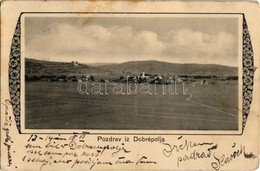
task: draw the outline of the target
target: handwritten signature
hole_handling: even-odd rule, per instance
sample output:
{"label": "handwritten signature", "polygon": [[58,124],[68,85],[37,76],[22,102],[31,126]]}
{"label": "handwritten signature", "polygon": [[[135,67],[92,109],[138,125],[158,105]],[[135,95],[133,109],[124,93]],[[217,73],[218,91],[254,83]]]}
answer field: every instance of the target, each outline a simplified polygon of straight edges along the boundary
{"label": "handwritten signature", "polygon": [[4,122],[3,126],[6,126],[4,127],[9,126],[11,125],[9,124],[13,121],[11,121],[11,116],[9,116],[8,110],[9,110],[8,106],[13,104],[11,102],[11,101],[7,99],[2,104],[4,108],[4,115],[5,113],[4,118]]}
{"label": "handwritten signature", "polygon": [[6,146],[7,150],[7,155],[8,165],[6,166],[10,167],[11,166],[13,161],[12,158],[11,147],[13,143],[13,141],[10,135],[10,131],[8,127],[10,126],[12,121],[11,120],[11,115],[10,117],[8,112],[9,108],[9,105],[11,105],[11,101],[7,99],[1,104],[3,105],[5,110],[4,115],[5,113],[4,118],[4,123],[3,126],[5,127],[1,129],[5,132],[5,138],[3,142],[4,146]]}
{"label": "handwritten signature", "polygon": [[[252,153],[246,153],[244,145],[240,145],[240,147],[234,150],[228,155],[223,154],[219,155],[218,156],[215,152],[213,155],[213,156],[215,160],[211,164],[212,168],[217,171],[219,170],[226,165],[230,163],[238,158],[242,156],[244,156],[244,158],[251,158],[253,159],[257,157],[251,152]],[[236,143],[235,142],[234,145],[231,147],[234,148],[236,147]]]}
{"label": "handwritten signature", "polygon": [[196,142],[185,140],[186,141],[179,143],[181,144],[175,145],[177,144],[170,144],[165,142],[162,144],[166,146],[163,150],[163,152],[164,156],[169,157],[174,153],[172,152],[179,152],[184,150],[188,151],[192,148],[194,148],[200,146],[204,146],[213,145],[213,142]]}
{"label": "handwritten signature", "polygon": [[6,146],[7,150],[8,167],[10,167],[12,164],[12,156],[11,149],[11,145],[13,142],[10,135],[9,128],[4,128],[1,130],[5,131],[5,139],[3,144]]}

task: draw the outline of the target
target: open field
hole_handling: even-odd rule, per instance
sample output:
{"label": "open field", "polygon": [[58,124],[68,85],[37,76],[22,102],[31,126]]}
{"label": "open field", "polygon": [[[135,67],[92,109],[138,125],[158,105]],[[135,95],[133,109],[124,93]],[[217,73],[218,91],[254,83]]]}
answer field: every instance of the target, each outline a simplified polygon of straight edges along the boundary
{"label": "open field", "polygon": [[140,93],[133,95],[116,95],[111,93],[112,87],[108,86],[109,95],[81,95],[77,89],[78,82],[48,82],[39,81],[35,82],[26,82],[25,103],[25,128],[28,129],[125,129],[134,130],[138,129],[145,130],[238,130],[238,81],[220,81],[214,85],[203,85],[197,84],[193,87],[192,83],[186,86],[190,87],[188,92],[192,94],[192,98],[188,100],[189,94],[183,95],[181,87],[178,87],[178,95],[162,94],[162,85],[156,85],[158,95],[144,95]]}

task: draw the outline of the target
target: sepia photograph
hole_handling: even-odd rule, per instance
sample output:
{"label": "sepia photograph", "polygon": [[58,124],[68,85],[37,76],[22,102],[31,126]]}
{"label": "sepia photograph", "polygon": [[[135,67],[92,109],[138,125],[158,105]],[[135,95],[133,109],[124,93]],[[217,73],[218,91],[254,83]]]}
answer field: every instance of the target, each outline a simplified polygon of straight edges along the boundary
{"label": "sepia photograph", "polygon": [[25,14],[22,21],[24,49],[24,60],[25,108],[24,117],[25,129],[64,129],[131,130],[167,130],[238,131],[240,126],[239,119],[239,72],[241,53],[241,15],[199,14],[115,14],[49,14]]}
{"label": "sepia photograph", "polygon": [[186,1],[107,1],[69,1],[65,0],[35,1],[18,1],[5,1],[1,3],[1,125],[1,135],[0,140],[1,152],[0,169],[5,171],[44,170],[58,171],[63,170],[191,170],[254,170],[259,168],[259,104],[260,76],[259,72],[260,42],[259,36],[260,16],[259,4],[254,2]]}

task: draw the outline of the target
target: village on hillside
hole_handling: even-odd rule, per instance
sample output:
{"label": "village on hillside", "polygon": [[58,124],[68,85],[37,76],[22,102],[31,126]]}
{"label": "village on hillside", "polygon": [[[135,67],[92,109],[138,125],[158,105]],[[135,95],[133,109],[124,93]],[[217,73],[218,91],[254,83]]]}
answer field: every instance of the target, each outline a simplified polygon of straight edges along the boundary
{"label": "village on hillside", "polygon": [[[94,81],[114,83],[140,83],[161,84],[165,84],[165,85],[173,83],[175,81],[181,81],[189,83],[190,82],[199,82],[202,84],[217,84],[218,81],[234,80],[238,80],[238,77],[232,75],[228,76],[206,75],[191,75],[177,74],[179,75],[170,74],[164,75],[160,73],[153,74],[147,73],[143,70],[141,73],[135,74],[128,72],[123,72],[119,74],[113,74],[108,78],[105,76],[95,76],[98,74],[88,73],[55,73],[57,74],[52,73],[50,74],[47,69],[42,68],[38,66],[33,68],[26,68],[25,81],[36,81],[59,82],[80,82],[89,81],[93,82]],[[64,63],[64,67],[68,68],[72,67],[72,69],[78,68],[81,65],[77,61],[73,61],[70,63]]]}

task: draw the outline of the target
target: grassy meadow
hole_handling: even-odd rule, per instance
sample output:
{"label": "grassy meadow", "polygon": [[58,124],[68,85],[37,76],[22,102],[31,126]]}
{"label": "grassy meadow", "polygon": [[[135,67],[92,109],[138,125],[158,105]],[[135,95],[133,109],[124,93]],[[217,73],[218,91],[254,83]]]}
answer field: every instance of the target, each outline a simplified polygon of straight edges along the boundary
{"label": "grassy meadow", "polygon": [[[178,95],[162,94],[163,85],[156,85],[158,95],[145,95],[140,93],[129,95],[116,95],[111,92],[114,86],[110,85],[107,87],[108,95],[94,95],[96,94],[83,95],[79,93],[77,88],[78,82],[49,82],[39,81],[31,82],[29,81],[25,83],[25,113],[25,129],[107,129],[152,130],[238,130],[238,81],[218,81],[215,85],[207,84],[203,85],[199,84],[186,84],[189,88],[188,92],[193,96],[188,100],[189,94],[183,95],[181,86],[177,87]],[[172,85],[166,85],[167,88]]]}

